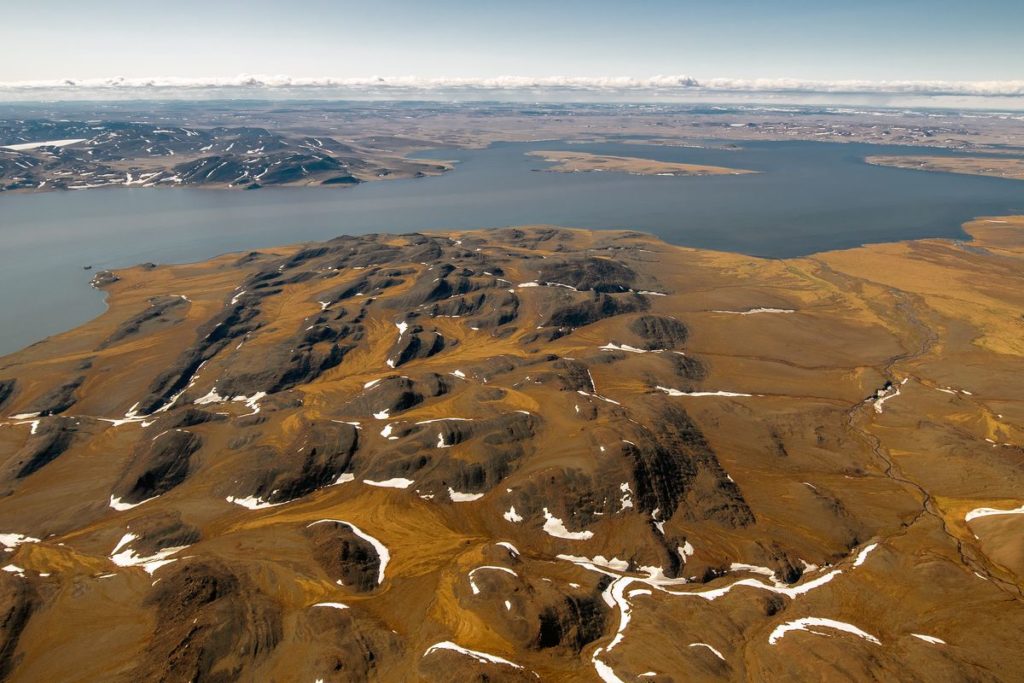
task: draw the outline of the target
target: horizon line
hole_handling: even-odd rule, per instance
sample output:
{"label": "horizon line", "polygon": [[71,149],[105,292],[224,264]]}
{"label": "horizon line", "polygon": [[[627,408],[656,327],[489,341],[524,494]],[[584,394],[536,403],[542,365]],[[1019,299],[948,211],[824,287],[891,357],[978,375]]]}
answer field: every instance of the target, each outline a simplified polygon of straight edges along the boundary
{"label": "horizon line", "polygon": [[139,90],[155,92],[227,90],[231,91],[344,90],[366,93],[385,92],[394,94],[449,91],[453,93],[530,91],[556,94],[581,93],[620,95],[631,93],[645,93],[651,95],[743,94],[786,95],[823,95],[1016,98],[1024,96],[1024,80],[952,80],[918,79],[881,80],[851,79],[823,80],[788,78],[721,78],[699,79],[686,75],[657,75],[644,78],[617,76],[574,76],[422,77],[418,76],[318,77],[298,77],[264,74],[242,74],[234,76],[187,77],[182,76],[77,78],[0,81],[0,93],[26,95],[43,91],[66,93],[114,93]]}

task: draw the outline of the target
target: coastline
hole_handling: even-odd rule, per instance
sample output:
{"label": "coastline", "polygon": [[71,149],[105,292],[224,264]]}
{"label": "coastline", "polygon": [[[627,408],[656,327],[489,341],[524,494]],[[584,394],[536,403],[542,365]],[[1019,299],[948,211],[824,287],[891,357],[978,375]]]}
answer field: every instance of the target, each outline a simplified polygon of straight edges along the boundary
{"label": "coastline", "polygon": [[[964,239],[939,237],[902,240],[866,244],[842,249],[828,250],[803,256],[774,258],[753,256],[735,252],[684,246],[668,243],[649,233],[627,230],[593,230],[555,225],[529,226],[499,226],[470,231],[419,231],[423,236],[456,239],[468,234],[486,237],[487,234],[516,229],[540,227],[563,231],[597,236],[632,235],[658,246],[662,250],[687,252],[709,260],[740,261],[765,264],[775,263],[780,264],[836,260],[849,261],[866,261],[870,264],[873,259],[891,259],[893,252],[901,252],[914,245],[941,244],[962,244],[985,248],[989,240],[1001,241],[993,235],[992,228],[1020,229],[1024,241],[1024,215],[981,216],[963,224]],[[96,272],[94,276],[104,272],[113,273],[118,279],[108,284],[88,284],[103,300],[105,310],[81,323],[33,342],[25,347],[0,356],[0,371],[12,365],[6,361],[42,344],[60,340],[68,336],[77,337],[80,330],[100,326],[101,321],[115,306],[111,298],[112,292],[123,287],[139,288],[148,277],[140,274],[157,272],[170,275],[172,281],[179,273],[188,273],[238,259],[253,254],[285,256],[321,243],[319,240],[237,251],[225,251],[208,258],[156,264],[136,264],[123,267],[105,267]],[[144,296],[152,296],[170,293],[161,290],[149,292]],[[978,232],[986,237],[980,244],[975,244]],[[123,273],[128,284],[119,284]],[[380,234],[384,239],[400,235]],[[359,236],[337,235],[342,238]],[[1016,243],[1011,239],[1009,243],[1012,247]],[[116,307],[123,305],[119,300]]]}

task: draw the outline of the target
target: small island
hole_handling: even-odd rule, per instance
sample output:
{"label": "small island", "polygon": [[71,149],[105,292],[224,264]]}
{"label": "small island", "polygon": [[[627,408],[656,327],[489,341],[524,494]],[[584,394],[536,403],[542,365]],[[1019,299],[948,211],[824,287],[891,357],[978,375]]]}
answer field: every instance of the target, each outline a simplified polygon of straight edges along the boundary
{"label": "small island", "polygon": [[1024,159],[1012,157],[1001,158],[983,157],[900,156],[869,156],[864,159],[868,164],[915,170],[964,174],[1024,180]]}
{"label": "small island", "polygon": [[758,173],[755,171],[717,166],[669,162],[634,157],[603,155],[572,151],[550,151],[540,150],[527,153],[531,156],[535,156],[555,164],[544,171],[569,173],[588,172],[617,172],[638,175],[683,176],[736,175]]}

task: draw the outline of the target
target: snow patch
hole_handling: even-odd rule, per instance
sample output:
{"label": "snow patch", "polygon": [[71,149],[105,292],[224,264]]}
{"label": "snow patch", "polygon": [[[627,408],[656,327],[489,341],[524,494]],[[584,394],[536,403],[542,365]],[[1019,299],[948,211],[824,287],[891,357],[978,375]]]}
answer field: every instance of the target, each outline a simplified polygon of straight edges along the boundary
{"label": "snow patch", "polygon": [[517,513],[515,508],[513,504],[503,515],[503,518],[510,522],[514,523],[518,523],[522,522],[524,518]]}
{"label": "snow patch", "polygon": [[483,497],[484,493],[466,493],[454,491],[450,486],[448,489],[449,496],[452,502],[470,502],[475,501]]}
{"label": "snow patch", "polygon": [[753,394],[724,391],[702,392],[703,391],[688,392],[684,392],[676,389],[660,386],[655,387],[656,389],[674,397],[688,396],[693,397],[719,396],[726,397],[749,397]]}
{"label": "snow patch", "polygon": [[406,478],[392,478],[387,480],[379,481],[364,479],[363,483],[370,486],[386,488],[406,489],[414,483],[414,481]]}
{"label": "snow patch", "polygon": [[136,503],[129,503],[125,502],[120,498],[110,495],[109,507],[118,511],[126,511],[155,499],[160,496],[156,496]]}
{"label": "snow patch", "polygon": [[599,349],[609,351],[623,351],[640,354],[647,353],[650,351],[627,345],[619,345],[609,341],[609,343],[599,347]]}
{"label": "snow patch", "polygon": [[505,548],[513,557],[517,557],[521,554],[516,547],[512,543],[505,541],[496,543],[497,546]]}
{"label": "snow patch", "polygon": [[62,139],[60,140],[54,140],[15,144],[1,147],[4,149],[9,149],[15,151],[23,151],[36,149],[42,147],[63,147],[83,142],[88,139]]}
{"label": "snow patch", "polygon": [[885,388],[877,390],[874,399],[871,399],[875,412],[879,414],[883,413],[883,407],[885,402],[901,394],[901,392],[898,385],[892,384],[888,384]]}
{"label": "snow patch", "polygon": [[629,567],[628,561],[618,559],[614,557],[609,559],[602,555],[598,555],[592,558],[562,554],[558,554],[556,558],[568,561],[592,570],[598,567],[621,572],[626,571]]}
{"label": "snow patch", "polygon": [[964,519],[968,522],[974,519],[988,516],[1016,514],[1024,514],[1024,504],[1020,507],[1011,509],[1003,509],[986,507],[973,509],[966,514]]}
{"label": "snow patch", "polygon": [[259,401],[267,395],[265,391],[260,391],[249,397],[243,396],[233,397],[231,401],[238,402],[243,402],[252,412],[247,415],[254,415],[259,413],[260,411]]}
{"label": "snow patch", "polygon": [[623,494],[620,501],[621,508],[620,512],[634,507],[632,499],[632,492],[628,482],[623,482],[620,486],[620,490]]}
{"label": "snow patch", "polygon": [[589,540],[594,536],[593,532],[587,530],[576,532],[569,531],[564,524],[562,520],[550,514],[547,508],[543,508],[543,512],[546,521],[542,529],[549,535],[555,537],[571,540]]}
{"label": "snow patch", "polygon": [[726,661],[725,658],[719,650],[712,646],[706,643],[697,642],[689,644],[689,647],[693,648],[696,647],[701,647],[705,648],[709,650],[722,661]]}
{"label": "snow patch", "polygon": [[169,557],[183,550],[189,546],[179,546],[165,548],[150,556],[138,556],[133,549],[127,548],[120,552],[116,552],[121,548],[137,538],[134,534],[129,533],[124,535],[110,556],[111,561],[120,567],[140,567],[150,575],[161,567],[177,561]]}
{"label": "snow patch", "polygon": [[796,311],[792,309],[768,308],[762,307],[741,311],[723,310],[713,310],[712,313],[742,315],[767,314],[780,314],[795,313]]}
{"label": "snow patch", "polygon": [[853,567],[858,567],[863,564],[871,552],[878,547],[878,543],[873,543],[866,546],[859,552],[854,561]]}
{"label": "snow patch", "polygon": [[25,543],[36,543],[40,542],[40,539],[17,533],[2,533],[0,536],[0,545],[3,545],[6,550],[12,550]]}
{"label": "snow patch", "polygon": [[193,403],[197,405],[203,405],[223,402],[227,400],[226,398],[218,394],[216,387],[213,387],[208,394],[195,400]]}
{"label": "snow patch", "polygon": [[823,635],[811,629],[813,627],[826,628],[849,633],[877,645],[881,645],[879,639],[857,627],[847,623],[825,618],[811,617],[805,617],[777,626],[769,636],[769,644],[774,645],[790,631],[806,631],[817,634]]}
{"label": "snow patch", "polygon": [[242,506],[251,510],[256,510],[269,508],[284,504],[284,502],[280,503],[270,503],[255,496],[242,497],[228,496],[225,500],[230,503]]}
{"label": "snow patch", "polygon": [[458,645],[450,641],[443,641],[430,646],[424,653],[424,657],[434,652],[441,650],[446,650],[456,652],[472,658],[482,663],[488,663],[509,666],[518,670],[523,670],[522,666],[503,658],[483,652],[468,649]]}

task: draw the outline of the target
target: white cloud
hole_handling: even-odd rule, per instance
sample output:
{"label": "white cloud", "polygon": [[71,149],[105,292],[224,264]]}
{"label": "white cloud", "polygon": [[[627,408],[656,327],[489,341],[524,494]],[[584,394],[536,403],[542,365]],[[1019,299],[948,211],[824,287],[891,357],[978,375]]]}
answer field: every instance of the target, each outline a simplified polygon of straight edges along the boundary
{"label": "white cloud", "polygon": [[140,96],[202,91],[276,92],[294,90],[401,96],[405,94],[453,92],[457,93],[488,92],[554,93],[657,94],[673,95],[706,93],[753,94],[829,94],[994,97],[1024,97],[1024,80],[1006,81],[962,81],[916,80],[890,81],[847,80],[826,81],[783,78],[739,79],[722,78],[698,79],[684,75],[662,75],[645,78],[619,77],[580,77],[552,76],[546,77],[504,76],[492,78],[463,78],[383,77],[375,76],[360,78],[300,77],[243,74],[238,76],[197,78],[181,77],[80,79],[0,82],[0,97],[38,94],[78,96],[85,94],[101,95],[105,93],[130,92]]}

